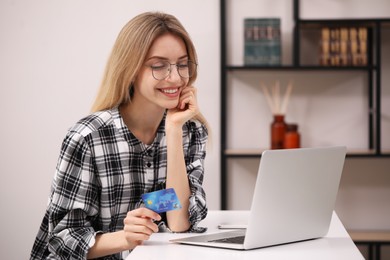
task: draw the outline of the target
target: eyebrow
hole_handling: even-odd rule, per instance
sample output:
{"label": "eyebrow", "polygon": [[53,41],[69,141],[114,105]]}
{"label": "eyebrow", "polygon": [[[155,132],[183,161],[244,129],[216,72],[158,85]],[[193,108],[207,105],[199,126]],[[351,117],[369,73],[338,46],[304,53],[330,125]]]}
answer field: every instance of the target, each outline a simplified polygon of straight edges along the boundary
{"label": "eyebrow", "polygon": [[[154,59],[164,60],[169,61],[169,59],[165,57],[159,56],[153,56],[146,59],[146,61],[148,61]],[[186,54],[182,56],[177,59],[177,60],[181,60],[185,58],[188,58],[188,55]]]}

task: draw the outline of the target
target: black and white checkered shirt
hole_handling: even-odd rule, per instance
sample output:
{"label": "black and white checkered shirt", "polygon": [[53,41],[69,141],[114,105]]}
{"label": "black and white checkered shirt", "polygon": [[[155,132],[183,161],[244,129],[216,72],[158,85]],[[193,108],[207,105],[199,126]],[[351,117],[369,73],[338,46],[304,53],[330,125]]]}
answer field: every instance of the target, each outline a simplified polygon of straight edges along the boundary
{"label": "black and white checkered shirt", "polygon": [[[95,113],[81,120],[70,129],[63,142],[58,162],[47,209],[31,253],[31,259],[85,259],[89,248],[93,245],[96,233],[103,232],[113,232],[123,229],[123,221],[128,211],[138,208],[142,205],[141,194],[155,190],[165,182],[167,167],[167,152],[165,132],[165,115],[158,129],[156,137],[152,144],[146,145],[139,141],[127,128],[117,108],[109,110]],[[205,218],[207,213],[205,194],[202,186],[204,170],[205,149],[207,138],[207,129],[200,122],[190,120],[183,127],[183,146],[188,177],[191,191],[189,211],[189,220],[194,230],[199,221]],[[129,252],[123,252],[103,259],[124,259]]]}

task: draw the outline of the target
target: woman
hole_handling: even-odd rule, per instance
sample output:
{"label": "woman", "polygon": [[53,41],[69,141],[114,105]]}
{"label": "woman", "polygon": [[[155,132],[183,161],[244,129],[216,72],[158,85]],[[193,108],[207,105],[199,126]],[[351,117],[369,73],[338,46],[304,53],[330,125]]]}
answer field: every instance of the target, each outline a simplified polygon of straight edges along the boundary
{"label": "woman", "polygon": [[[160,229],[155,221],[162,221],[172,232],[199,231],[197,224],[206,217],[207,211],[204,191],[202,187],[204,169],[203,164],[206,155],[205,148],[208,136],[207,123],[198,108],[196,90],[192,85],[197,76],[197,56],[193,44],[184,28],[175,17],[162,13],[144,13],[130,20],[121,31],[115,43],[107,64],[103,80],[96,100],[93,106],[94,113],[81,120],[70,129],[63,142],[57,166],[48,207],[32,250],[31,259],[84,259],[88,258],[123,259],[135,247]],[[160,215],[144,207],[142,203],[141,195],[162,188],[174,188],[182,205],[182,209],[171,211]]]}

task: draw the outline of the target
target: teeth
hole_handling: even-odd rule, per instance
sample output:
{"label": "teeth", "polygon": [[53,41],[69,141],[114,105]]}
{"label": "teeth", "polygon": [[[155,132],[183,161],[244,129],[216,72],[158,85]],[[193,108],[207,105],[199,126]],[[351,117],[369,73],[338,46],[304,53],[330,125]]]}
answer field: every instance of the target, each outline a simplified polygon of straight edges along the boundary
{"label": "teeth", "polygon": [[177,92],[179,90],[177,89],[163,89],[162,92],[169,94],[173,94]]}

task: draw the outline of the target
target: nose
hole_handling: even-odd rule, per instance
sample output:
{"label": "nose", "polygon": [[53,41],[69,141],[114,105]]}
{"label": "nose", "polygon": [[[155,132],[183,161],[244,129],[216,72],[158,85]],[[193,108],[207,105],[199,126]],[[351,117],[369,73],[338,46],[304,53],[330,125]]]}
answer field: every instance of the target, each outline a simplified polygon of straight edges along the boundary
{"label": "nose", "polygon": [[167,76],[166,80],[171,81],[181,81],[181,76],[180,76],[176,65],[175,64],[171,64],[170,67],[168,77]]}

